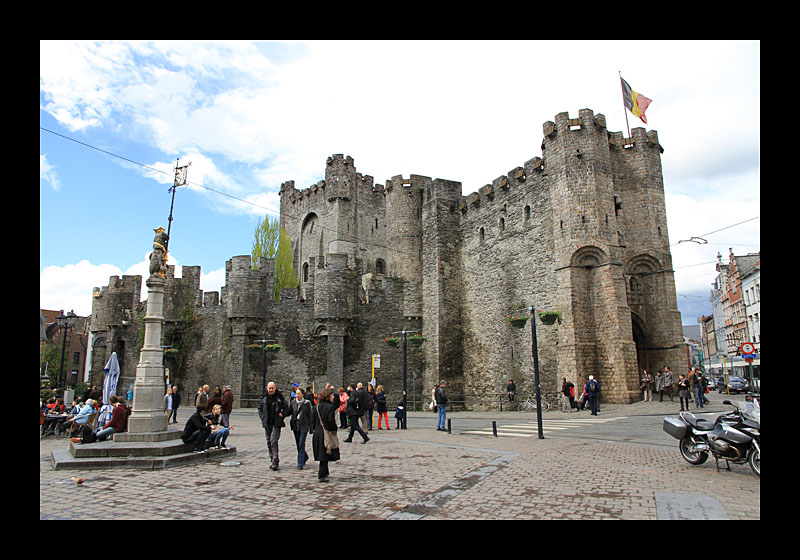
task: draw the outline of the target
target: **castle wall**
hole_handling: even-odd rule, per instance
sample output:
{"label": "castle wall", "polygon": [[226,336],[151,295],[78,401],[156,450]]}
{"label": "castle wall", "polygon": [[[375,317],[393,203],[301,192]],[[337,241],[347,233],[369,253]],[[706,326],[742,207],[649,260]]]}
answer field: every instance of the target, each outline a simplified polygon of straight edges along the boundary
{"label": "castle wall", "polygon": [[[501,394],[511,378],[523,395],[534,393],[530,329],[510,329],[504,317],[532,305],[538,310],[561,310],[562,323],[548,326],[536,321],[541,388],[548,399],[556,400],[562,376],[580,386],[591,373],[600,381],[604,401],[629,402],[639,398],[638,379],[641,367],[682,369],[681,332],[668,239],[658,134],[635,128],[630,140],[606,130],[605,117],[583,108],[575,119],[563,112],[543,125],[542,157],[534,157],[465,197],[458,182],[417,175],[391,177],[384,188],[356,170],[352,157],[335,154],[326,161],[325,179],[301,191],[289,180],[281,185],[281,225],[290,235],[300,287],[282,290],[280,303],[273,302],[274,261],[262,258],[253,271],[249,255],[234,257],[226,263],[226,283],[219,293],[203,294],[199,287],[200,267],[185,267],[181,280],[168,271],[165,342],[181,349],[166,359],[189,403],[199,384],[231,384],[238,406],[254,406],[262,390],[263,352],[248,347],[264,337],[278,341],[284,349],[268,356],[268,377],[287,395],[291,381],[314,385],[318,392],[326,381],[338,386],[370,380],[372,354],[382,355],[377,381],[386,387],[392,405],[402,396],[402,350],[388,348],[382,338],[400,330],[420,330],[429,340],[421,349],[408,348],[408,391],[425,399],[433,383],[445,379],[455,400],[465,399],[469,408],[489,405],[481,396]],[[135,373],[138,321],[123,326],[121,317],[144,313],[136,291],[142,280],[115,279],[94,299],[92,331],[110,345],[92,361],[104,364],[113,346],[123,351],[126,367]]]}
{"label": "castle wall", "polygon": [[[505,318],[516,312],[527,316],[527,310],[518,308],[534,305],[539,309],[556,309],[551,217],[552,205],[539,158],[535,158],[501,176],[463,199],[460,205],[461,220],[460,224],[463,296],[462,325],[465,393],[471,395],[502,393],[509,379],[514,379],[520,394],[531,394],[535,391],[530,328],[519,330],[510,328]],[[537,324],[539,364],[542,389],[546,394],[554,395],[556,390],[555,328]]]}

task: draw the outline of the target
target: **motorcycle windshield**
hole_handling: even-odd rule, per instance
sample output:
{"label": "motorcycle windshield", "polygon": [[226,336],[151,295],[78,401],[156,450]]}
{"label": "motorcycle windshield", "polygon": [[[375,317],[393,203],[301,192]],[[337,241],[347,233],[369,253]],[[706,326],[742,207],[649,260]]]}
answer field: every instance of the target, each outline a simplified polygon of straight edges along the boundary
{"label": "motorcycle windshield", "polygon": [[739,404],[739,408],[742,413],[744,417],[748,418],[757,422],[760,424],[760,406],[753,402],[743,402]]}

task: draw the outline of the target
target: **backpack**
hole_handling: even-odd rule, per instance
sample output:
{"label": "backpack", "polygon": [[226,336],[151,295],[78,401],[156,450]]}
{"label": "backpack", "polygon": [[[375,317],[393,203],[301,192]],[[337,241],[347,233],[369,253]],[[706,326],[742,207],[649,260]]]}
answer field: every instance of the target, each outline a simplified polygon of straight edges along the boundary
{"label": "backpack", "polygon": [[596,393],[598,389],[598,385],[596,381],[591,379],[588,383],[589,392],[592,393]]}
{"label": "backpack", "polygon": [[93,443],[97,441],[97,437],[89,425],[84,425],[82,428],[81,439],[81,443]]}

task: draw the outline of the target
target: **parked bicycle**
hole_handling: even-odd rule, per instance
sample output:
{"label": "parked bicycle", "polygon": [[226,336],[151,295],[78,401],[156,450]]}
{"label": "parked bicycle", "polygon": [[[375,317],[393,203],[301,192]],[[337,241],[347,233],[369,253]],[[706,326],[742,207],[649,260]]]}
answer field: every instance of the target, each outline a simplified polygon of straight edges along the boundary
{"label": "parked bicycle", "polygon": [[[530,396],[520,403],[518,407],[518,411],[523,412],[528,412],[536,410],[536,402],[535,397]],[[549,411],[551,406],[550,403],[543,398],[540,398],[542,409],[545,412]]]}

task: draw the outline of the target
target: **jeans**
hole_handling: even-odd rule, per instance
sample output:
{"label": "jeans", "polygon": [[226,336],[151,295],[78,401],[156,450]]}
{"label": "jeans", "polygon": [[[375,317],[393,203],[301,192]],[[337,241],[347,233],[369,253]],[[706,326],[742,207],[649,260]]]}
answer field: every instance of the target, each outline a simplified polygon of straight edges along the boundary
{"label": "jeans", "polygon": [[441,429],[445,429],[446,413],[446,405],[442,404],[437,404],[438,411],[437,428]]}
{"label": "jeans", "polygon": [[588,398],[589,398],[589,402],[591,411],[591,415],[597,415],[597,399],[598,399],[597,395],[590,394]]}
{"label": "jeans", "polygon": [[102,441],[114,433],[114,429],[113,427],[109,427],[107,428],[98,430],[95,434],[97,438],[98,441]]}
{"label": "jeans", "polygon": [[700,386],[695,386],[694,390],[695,398],[695,402],[696,408],[702,408],[703,406],[703,388]]}
{"label": "jeans", "polygon": [[195,431],[189,439],[184,442],[187,443],[194,441],[195,442],[194,449],[196,451],[200,451],[204,450],[205,443],[209,436],[210,432],[210,428],[206,426],[202,428]]}
{"label": "jeans", "polygon": [[303,466],[308,461],[309,457],[305,449],[305,444],[308,433],[307,431],[293,431],[295,438],[298,452],[297,459],[297,464],[298,468]]}
{"label": "jeans", "polygon": [[229,428],[220,428],[215,433],[208,435],[207,441],[211,441],[213,446],[219,446],[225,444],[226,441],[229,434]]}

